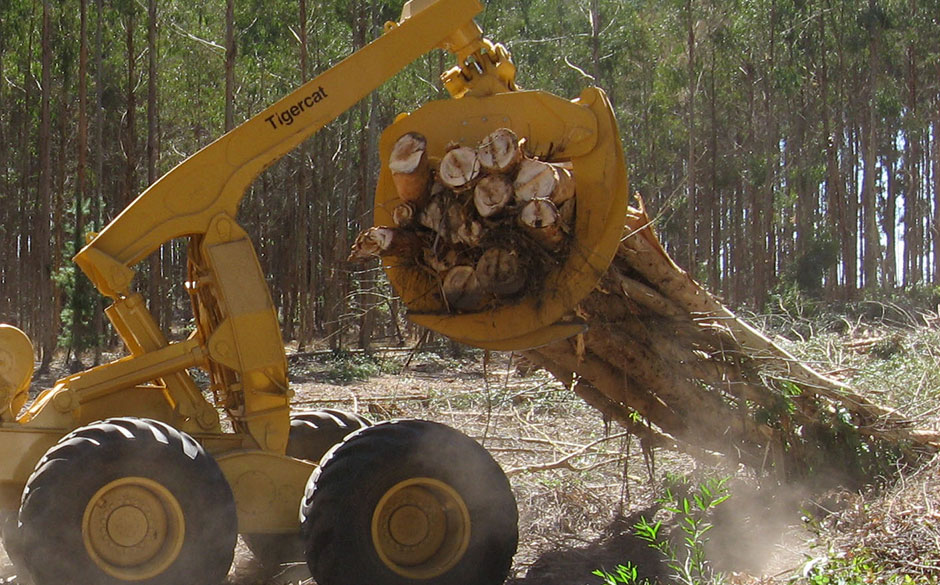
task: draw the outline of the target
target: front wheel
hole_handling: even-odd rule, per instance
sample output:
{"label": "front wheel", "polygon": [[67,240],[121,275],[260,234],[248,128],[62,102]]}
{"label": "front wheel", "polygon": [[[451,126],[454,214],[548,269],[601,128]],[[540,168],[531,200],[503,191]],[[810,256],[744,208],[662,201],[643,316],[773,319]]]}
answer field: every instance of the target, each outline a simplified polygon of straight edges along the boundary
{"label": "front wheel", "polygon": [[518,541],[516,502],[504,473],[485,449],[471,439],[449,427],[428,421],[406,420],[379,424],[358,432],[329,454],[309,479],[301,512],[306,561],[318,585],[499,585],[506,579]]}
{"label": "front wheel", "polygon": [[232,492],[216,462],[194,439],[163,423],[146,419],[115,418],[75,430],[50,449],[39,463],[28,481],[19,512],[23,543],[22,562],[36,585],[115,585],[133,583],[143,585],[217,585],[225,578],[233,558],[237,529],[237,516]]}

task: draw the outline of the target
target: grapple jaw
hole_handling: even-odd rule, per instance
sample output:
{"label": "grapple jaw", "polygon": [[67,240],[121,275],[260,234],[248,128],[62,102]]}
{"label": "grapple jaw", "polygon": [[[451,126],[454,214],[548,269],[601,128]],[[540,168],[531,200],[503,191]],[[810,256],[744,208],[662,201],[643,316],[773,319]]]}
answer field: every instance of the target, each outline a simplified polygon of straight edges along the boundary
{"label": "grapple jaw", "polygon": [[450,144],[476,145],[497,129],[508,128],[525,141],[527,156],[564,165],[571,169],[576,184],[577,211],[566,256],[544,275],[544,280],[513,301],[470,312],[454,312],[442,296],[440,277],[403,258],[387,257],[384,264],[389,280],[408,308],[410,320],[466,344],[493,350],[513,350],[535,347],[582,332],[585,325],[572,314],[576,306],[591,291],[609,266],[621,238],[628,196],[628,183],[619,133],[610,103],[603,91],[590,87],[572,102],[541,91],[510,91],[477,97],[472,92],[458,99],[430,102],[411,114],[402,116],[383,132],[380,144],[381,168],[375,201],[375,225],[393,225],[392,212],[400,202],[387,162],[397,139],[413,131],[427,138],[427,152],[432,159],[442,157]]}

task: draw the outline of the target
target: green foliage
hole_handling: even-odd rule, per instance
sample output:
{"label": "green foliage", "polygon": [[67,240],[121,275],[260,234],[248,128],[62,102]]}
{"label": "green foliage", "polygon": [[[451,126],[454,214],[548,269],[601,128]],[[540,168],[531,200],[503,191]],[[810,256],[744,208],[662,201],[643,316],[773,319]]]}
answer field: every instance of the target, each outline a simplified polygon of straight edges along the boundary
{"label": "green foliage", "polygon": [[53,275],[53,279],[60,289],[68,302],[63,306],[60,317],[62,326],[58,341],[59,347],[67,347],[77,351],[81,351],[95,347],[99,341],[94,334],[93,321],[95,311],[99,309],[98,296],[89,286],[85,277],[76,267],[66,267]]}
{"label": "green foliage", "polygon": [[348,384],[353,382],[366,380],[387,371],[389,363],[373,355],[362,353],[354,353],[343,350],[337,350],[330,353],[326,361],[328,368],[323,376],[330,382],[337,384]]}
{"label": "green foliage", "polygon": [[713,568],[706,557],[705,545],[709,539],[707,535],[713,526],[708,515],[731,496],[726,487],[727,479],[708,478],[686,494],[678,494],[668,487],[666,493],[658,500],[666,510],[674,514],[674,521],[683,534],[681,542],[677,545],[670,539],[659,533],[663,523],[659,522],[652,523],[643,517],[634,527],[636,535],[650,546],[663,554],[666,564],[675,574],[675,582],[685,585],[703,585],[708,584],[719,585],[725,582],[725,576]]}
{"label": "green foliage", "polygon": [[616,567],[614,574],[603,569],[594,570],[592,574],[603,579],[602,585],[649,585],[652,583],[647,579],[640,579],[638,576],[638,570],[635,564],[628,561],[625,565],[621,564]]}
{"label": "green foliage", "polygon": [[780,288],[793,287],[813,298],[819,298],[823,291],[823,286],[827,272],[838,263],[839,246],[832,236],[825,231],[809,236],[805,250],[797,256],[785,270],[782,276]]}
{"label": "green foliage", "polygon": [[[666,565],[673,572],[672,581],[679,585],[720,585],[726,582],[725,574],[715,570],[707,558],[705,547],[709,539],[708,534],[713,528],[710,516],[715,509],[731,496],[726,486],[728,478],[709,478],[694,486],[689,486],[682,478],[668,477],[664,482],[665,494],[656,500],[664,509],[673,515],[672,523],[680,533],[681,539],[665,534],[663,522],[650,520],[642,516],[634,526],[634,534],[651,548],[660,552]],[[591,573],[604,579],[603,585],[645,585],[649,583],[648,579],[639,580],[637,567],[628,561],[625,565],[619,565],[615,573],[600,569]]]}
{"label": "green foliage", "polygon": [[865,553],[836,553],[831,551],[827,554],[807,561],[798,575],[790,579],[791,585],[927,585],[936,584],[937,580],[909,574],[887,571]]}

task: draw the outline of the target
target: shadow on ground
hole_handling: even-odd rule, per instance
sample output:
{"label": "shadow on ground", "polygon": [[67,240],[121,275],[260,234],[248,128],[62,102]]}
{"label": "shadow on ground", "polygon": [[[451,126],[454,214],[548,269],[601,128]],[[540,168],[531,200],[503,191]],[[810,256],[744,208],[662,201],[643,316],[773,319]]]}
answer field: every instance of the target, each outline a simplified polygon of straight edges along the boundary
{"label": "shadow on ground", "polygon": [[638,567],[640,582],[645,578],[653,579],[667,576],[666,568],[661,561],[661,555],[633,534],[633,527],[642,516],[651,518],[656,509],[639,511],[629,516],[616,518],[596,541],[582,547],[565,547],[546,551],[530,566],[524,577],[509,580],[506,585],[586,585],[602,583],[602,579],[592,574],[597,568],[615,572],[617,566],[631,562]]}

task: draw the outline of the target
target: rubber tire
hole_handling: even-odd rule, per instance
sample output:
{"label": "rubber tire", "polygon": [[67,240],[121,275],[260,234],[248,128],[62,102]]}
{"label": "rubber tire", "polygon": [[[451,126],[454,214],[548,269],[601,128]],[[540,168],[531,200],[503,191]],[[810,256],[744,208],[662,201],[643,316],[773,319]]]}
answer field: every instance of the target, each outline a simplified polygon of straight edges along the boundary
{"label": "rubber tire", "polygon": [[[288,456],[316,463],[334,446],[340,443],[349,435],[361,428],[371,426],[371,422],[358,414],[332,409],[326,409],[317,411],[302,411],[291,415],[289,439],[286,452]],[[261,565],[272,569],[291,562],[299,562],[304,561],[303,542],[298,534],[243,534],[242,539]]]}
{"label": "rubber tire", "polygon": [[286,455],[313,462],[319,462],[326,453],[334,446],[340,443],[349,435],[361,428],[371,426],[371,422],[363,417],[353,413],[332,409],[326,409],[319,411],[304,411],[291,415],[291,425]]}
{"label": "rubber tire", "polygon": [[[505,474],[484,448],[470,438],[447,426],[427,421],[404,420],[377,424],[353,435],[326,456],[307,484],[301,514],[307,564],[318,585],[500,585],[506,580],[518,542],[518,519],[516,502]],[[471,531],[468,549],[454,567],[438,576],[420,580],[404,577],[393,571],[380,560],[372,541],[371,525],[373,512],[384,494],[400,482],[417,477],[439,480],[457,491],[470,513]]]}
{"label": "rubber tire", "polygon": [[22,533],[18,525],[18,512],[15,510],[11,510],[0,513],[0,537],[5,552],[18,573],[18,578],[24,570],[23,554],[24,548]]}
{"label": "rubber tire", "polygon": [[[23,562],[35,585],[112,585],[132,583],[136,585],[217,585],[224,580],[232,564],[237,536],[237,515],[232,491],[217,463],[192,437],[158,421],[132,418],[113,418],[77,429],[63,438],[44,455],[29,479],[22,498],[19,515],[24,546]],[[185,534],[180,554],[162,573],[151,578],[132,581],[106,574],[87,553],[83,540],[82,525],[86,505],[103,486],[122,477],[143,477],[160,484],[170,492],[182,509]]]}

